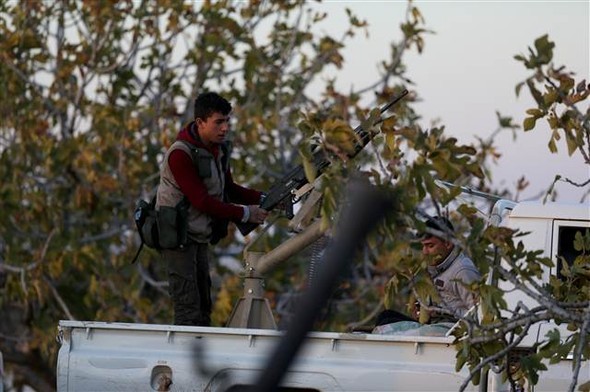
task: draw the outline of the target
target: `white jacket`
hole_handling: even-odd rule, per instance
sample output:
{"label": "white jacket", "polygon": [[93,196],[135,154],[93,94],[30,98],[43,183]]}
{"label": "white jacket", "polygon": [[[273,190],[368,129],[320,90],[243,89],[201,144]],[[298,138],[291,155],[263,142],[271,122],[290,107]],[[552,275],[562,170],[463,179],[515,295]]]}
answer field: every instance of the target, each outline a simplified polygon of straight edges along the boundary
{"label": "white jacket", "polygon": [[435,266],[428,267],[428,271],[439,294],[441,302],[440,306],[454,313],[456,317],[461,317],[475,304],[476,300],[474,294],[467,289],[462,283],[467,284],[480,279],[481,275],[470,258],[463,254],[458,247],[455,247],[443,262]]}

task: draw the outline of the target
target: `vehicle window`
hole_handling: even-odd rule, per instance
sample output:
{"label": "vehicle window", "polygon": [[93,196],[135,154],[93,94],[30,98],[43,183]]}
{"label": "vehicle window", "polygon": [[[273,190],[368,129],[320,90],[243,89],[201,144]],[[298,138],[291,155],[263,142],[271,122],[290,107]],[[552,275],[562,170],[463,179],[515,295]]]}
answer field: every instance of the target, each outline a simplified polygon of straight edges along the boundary
{"label": "vehicle window", "polygon": [[563,263],[566,262],[570,266],[572,265],[576,257],[582,253],[574,249],[574,241],[576,233],[580,232],[582,235],[586,235],[590,230],[590,228],[585,227],[561,226],[558,231],[557,258],[557,277],[562,280],[566,278],[562,275]]}

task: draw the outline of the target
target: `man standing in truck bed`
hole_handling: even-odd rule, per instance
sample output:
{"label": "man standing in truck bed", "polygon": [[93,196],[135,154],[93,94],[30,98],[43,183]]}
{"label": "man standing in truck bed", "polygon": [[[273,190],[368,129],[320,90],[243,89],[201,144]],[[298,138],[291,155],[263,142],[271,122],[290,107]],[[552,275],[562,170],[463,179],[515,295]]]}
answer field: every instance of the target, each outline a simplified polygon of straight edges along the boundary
{"label": "man standing in truck bed", "polygon": [[[437,216],[426,220],[426,227],[430,230],[421,234],[422,253],[428,260],[428,272],[439,295],[439,301],[432,305],[442,308],[449,313],[430,312],[427,323],[454,322],[464,315],[476,302],[476,296],[466,286],[475,281],[479,280],[481,276],[471,259],[462,252],[460,248],[454,245],[450,237],[454,231],[453,225],[447,218]],[[377,318],[376,327],[400,321],[419,321],[420,305],[416,304],[412,317],[405,315],[394,310],[385,310]],[[429,231],[437,231],[436,235]]]}
{"label": "man standing in truck bed", "polygon": [[[169,279],[169,290],[174,307],[174,323],[178,325],[195,325],[210,326],[212,305],[210,293],[211,281],[209,271],[209,255],[208,243],[214,243],[225,234],[223,228],[219,223],[225,221],[262,223],[267,216],[268,212],[258,207],[262,196],[261,192],[243,187],[234,183],[229,165],[229,150],[226,141],[229,131],[231,105],[227,100],[215,93],[210,92],[201,94],[196,98],[194,106],[194,120],[182,129],[166,154],[160,169],[160,182],[157,194],[156,209],[161,210],[163,206],[172,207],[177,206],[183,199],[188,200],[187,233],[188,243],[176,249],[162,249],[162,257],[167,263]],[[217,227],[222,227],[220,236]]]}

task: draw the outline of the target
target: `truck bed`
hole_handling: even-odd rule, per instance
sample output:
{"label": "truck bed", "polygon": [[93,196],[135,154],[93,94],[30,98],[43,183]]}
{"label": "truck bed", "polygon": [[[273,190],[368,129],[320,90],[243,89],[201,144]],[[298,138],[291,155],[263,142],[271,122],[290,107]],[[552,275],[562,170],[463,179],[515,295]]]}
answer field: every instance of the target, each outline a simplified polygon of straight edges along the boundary
{"label": "truck bed", "polygon": [[[58,355],[57,372],[57,390],[61,392],[107,391],[237,391],[237,387],[254,385],[260,372],[265,369],[268,356],[285,332],[265,329],[250,329],[78,321],[59,321],[58,340],[61,345]],[[281,385],[280,392],[348,391],[369,392],[396,391],[457,391],[468,375],[467,369],[455,372],[455,350],[452,337],[383,335],[359,333],[310,332]],[[572,379],[572,360],[565,360],[555,364],[546,363],[549,369],[541,373],[535,391],[563,391],[568,389]],[[468,384],[467,391],[510,391],[509,385],[497,374],[490,372],[483,387]],[[590,363],[585,360],[579,373],[582,382],[590,378]]]}
{"label": "truck bed", "polygon": [[[252,385],[260,371],[266,366],[266,356],[284,333],[273,330],[226,328],[74,321],[60,321],[58,339],[61,343],[57,367],[57,391],[223,391],[239,385]],[[455,349],[451,346],[452,337],[374,335],[358,333],[311,332],[282,384],[282,391],[427,391],[457,391],[466,376],[465,369],[463,373],[455,372]],[[469,391],[478,389],[470,384]]]}

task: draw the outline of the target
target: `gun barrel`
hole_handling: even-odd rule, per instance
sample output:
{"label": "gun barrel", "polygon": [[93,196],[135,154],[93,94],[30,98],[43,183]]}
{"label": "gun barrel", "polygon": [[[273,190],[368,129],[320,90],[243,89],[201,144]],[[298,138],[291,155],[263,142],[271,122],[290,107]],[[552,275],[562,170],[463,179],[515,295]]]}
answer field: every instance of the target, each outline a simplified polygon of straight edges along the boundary
{"label": "gun barrel", "polygon": [[[355,147],[355,152],[350,157],[352,158],[358,154],[369,142],[373,136],[370,132],[365,131],[360,124],[354,129],[354,133],[359,136],[360,142]],[[380,109],[380,118],[372,124],[374,126],[378,125],[385,120],[381,116],[395,104],[405,97],[408,93],[408,89],[404,89],[399,95]]]}
{"label": "gun barrel", "polygon": [[[294,192],[308,182],[303,166],[300,164],[287,173],[284,177],[274,184],[261,204],[260,207],[268,211],[272,210],[282,202],[288,198],[292,197]],[[369,142],[373,137],[372,133],[365,131],[360,124],[354,129],[354,133],[358,136],[359,142],[355,147],[355,152],[348,157],[352,158],[358,154]],[[313,154],[312,162],[315,168],[317,173],[320,173],[331,163],[324,150],[318,148]],[[399,95],[380,109],[380,117],[373,125],[374,126],[384,121],[381,115],[402,99],[408,94],[408,90],[404,89]],[[246,223],[237,225],[240,231],[245,236],[258,225]]]}

